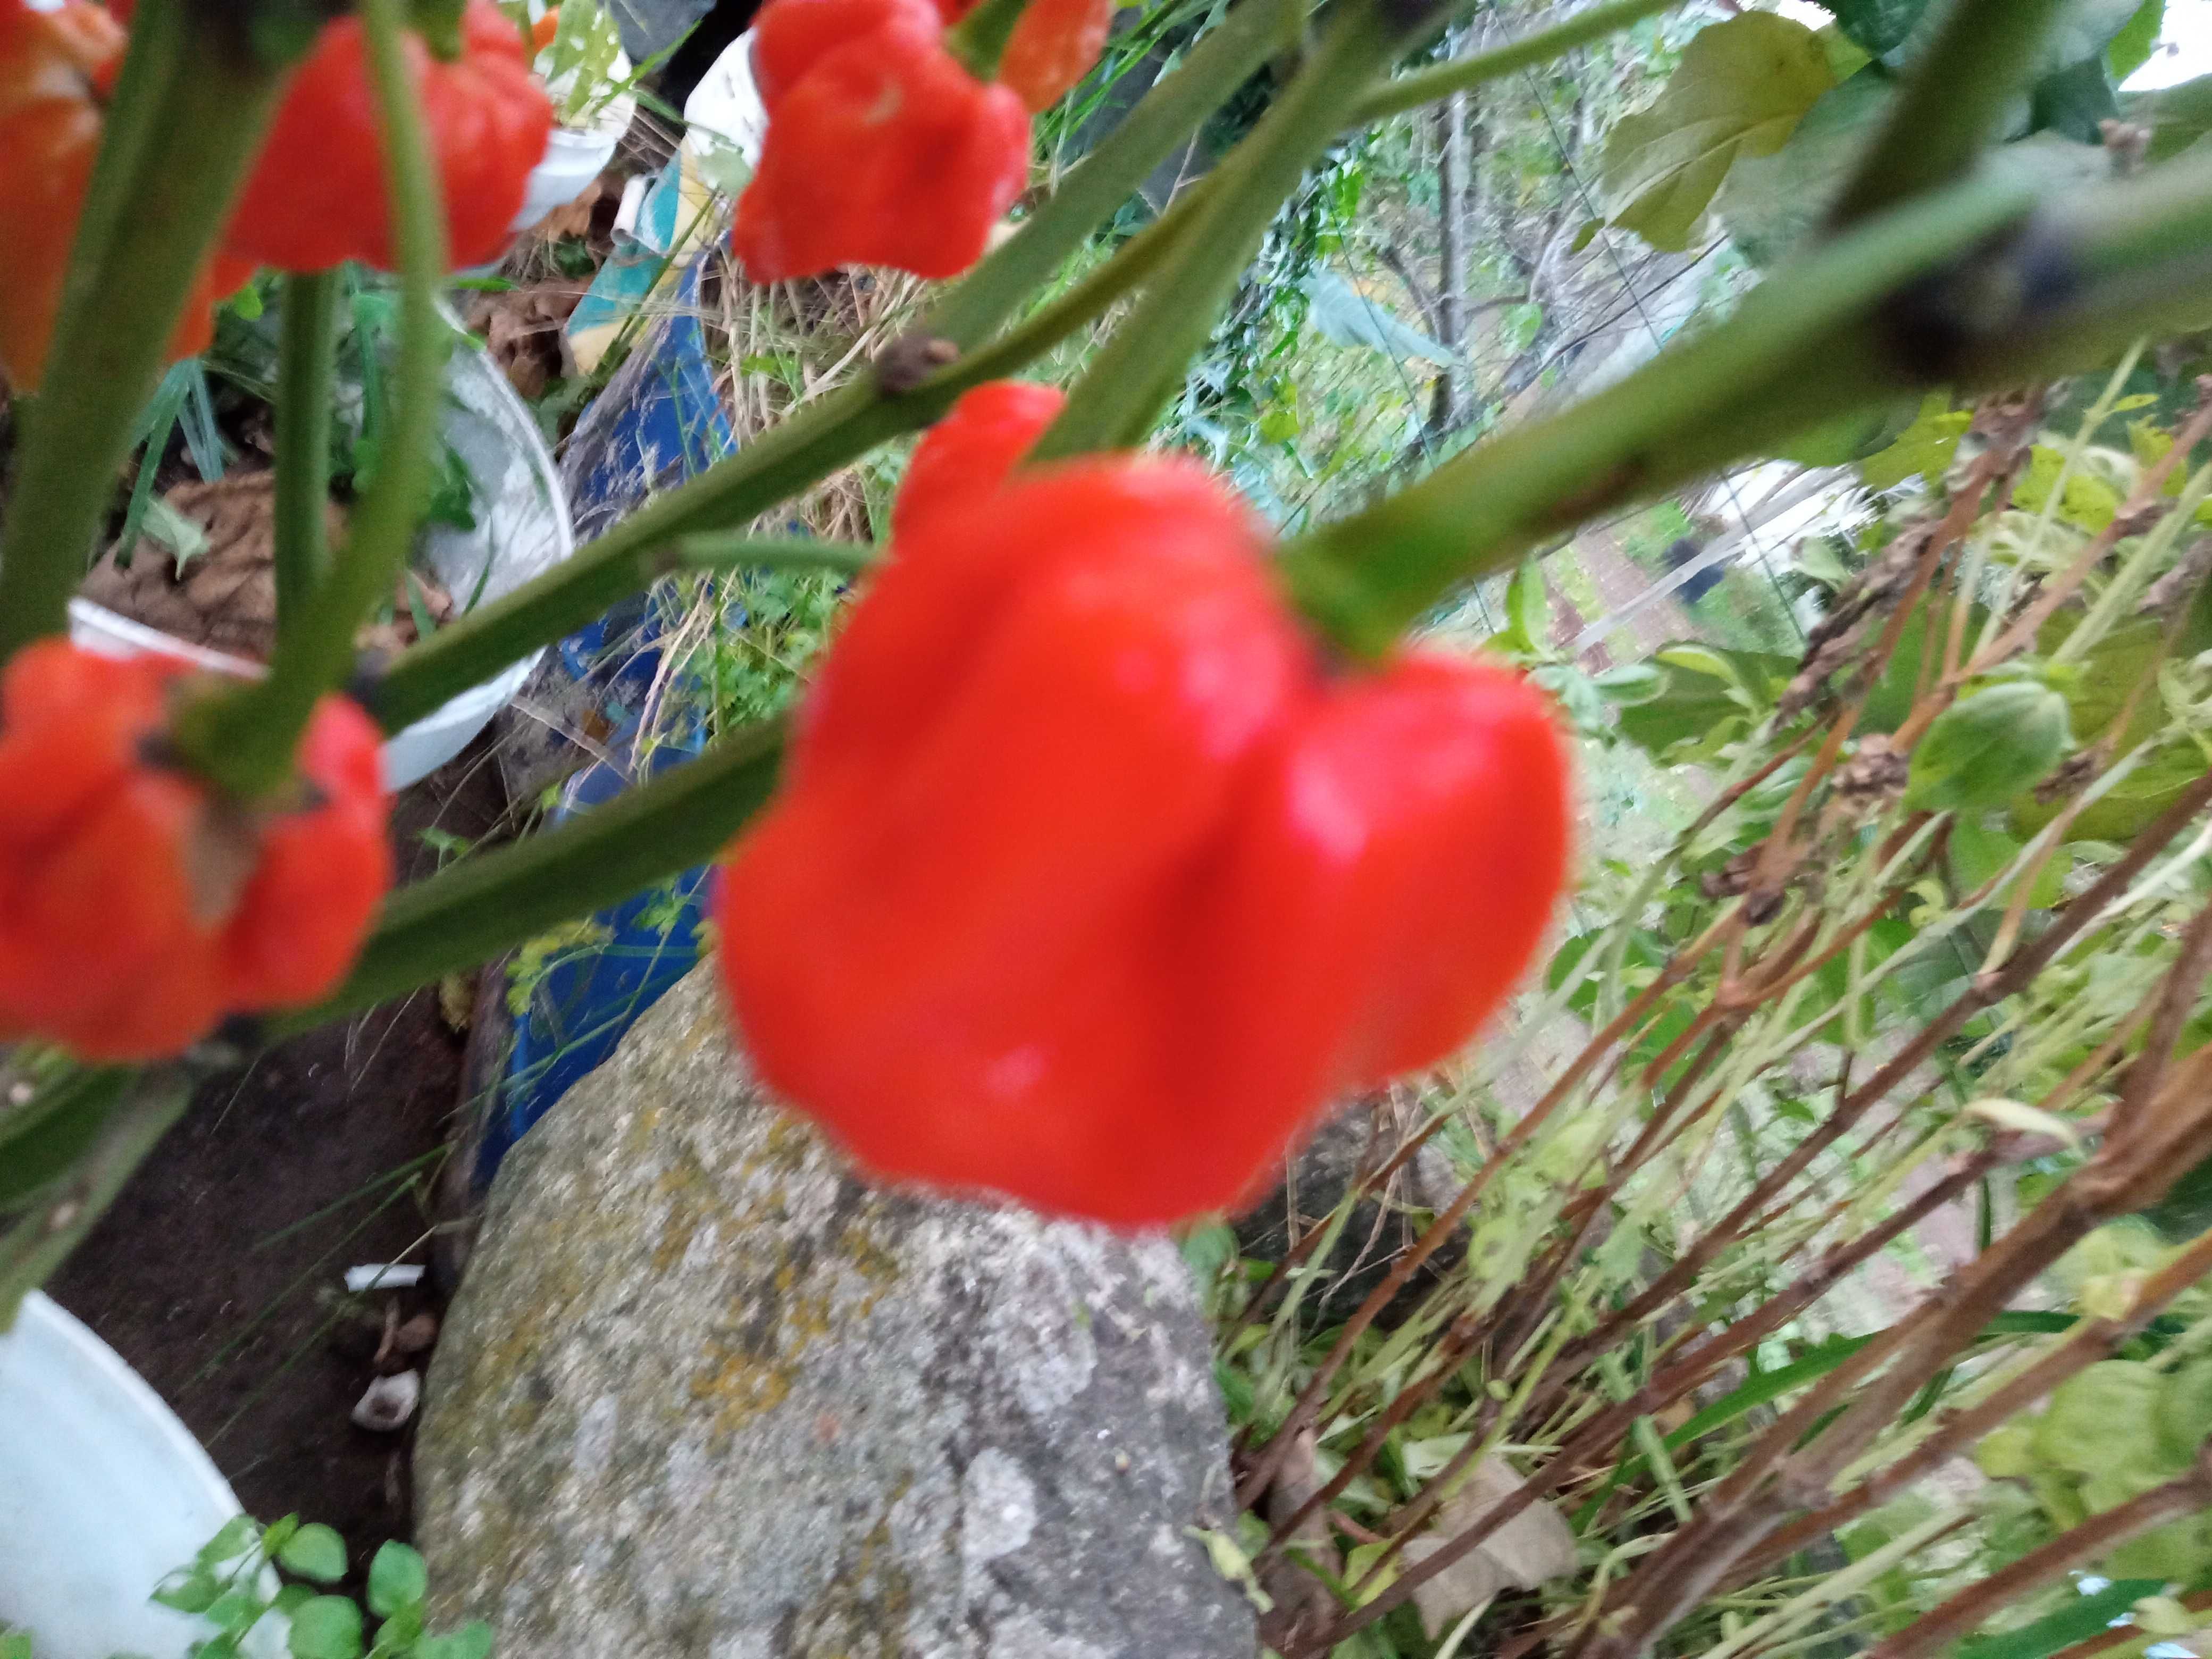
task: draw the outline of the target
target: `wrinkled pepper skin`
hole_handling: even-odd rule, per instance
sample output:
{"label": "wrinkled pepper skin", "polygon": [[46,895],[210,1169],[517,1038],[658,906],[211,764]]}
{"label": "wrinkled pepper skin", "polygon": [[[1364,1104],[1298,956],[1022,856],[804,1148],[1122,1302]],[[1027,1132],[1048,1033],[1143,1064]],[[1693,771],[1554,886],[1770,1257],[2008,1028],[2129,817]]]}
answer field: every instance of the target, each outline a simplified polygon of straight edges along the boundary
{"label": "wrinkled pepper skin", "polygon": [[118,660],[52,639],[19,651],[0,678],[0,1042],[33,1036],[59,1043],[92,1061],[142,1061],[175,1054],[210,1032],[225,1015],[310,1005],[333,988],[350,964],[392,874],[378,729],[354,703],[332,696],[318,706],[299,751],[297,803],[250,809],[221,801],[198,780],[155,758],[173,696],[192,669],[178,660],[149,655]]}
{"label": "wrinkled pepper skin", "polygon": [[716,900],[723,969],[738,1027],[764,1078],[878,1175],[1126,1226],[1164,1223],[1255,1198],[1289,1145],[1340,1094],[1452,1053],[1503,999],[1540,944],[1566,871],[1566,766],[1548,700],[1509,671],[1442,656],[1407,655],[1376,670],[1331,675],[1273,585],[1263,533],[1231,493],[1192,462],[1122,458],[1041,466],[902,528],[800,708],[779,799],[731,851]]}
{"label": "wrinkled pepper skin", "polygon": [[[297,69],[226,232],[226,246],[236,254],[289,271],[319,272],[352,258],[388,270],[397,264],[375,96],[361,21],[343,15],[325,25],[307,59]],[[441,181],[452,262],[461,267],[489,262],[504,252],[532,171],[544,155],[553,123],[550,98],[531,70],[529,44],[493,0],[469,0],[461,19],[462,53],[453,62],[439,60],[418,35],[405,42]]]}
{"label": "wrinkled pepper skin", "polygon": [[[1042,112],[1064,96],[1097,61],[1109,36],[1117,0],[1030,0],[1009,37],[998,68],[998,79],[1013,89],[1032,113]],[[948,27],[974,9],[977,0],[939,0],[940,12]]]}
{"label": "wrinkled pepper skin", "polygon": [[[36,9],[23,0],[0,0],[0,245],[9,251],[0,271],[0,372],[18,392],[34,392],[41,384],[50,338],[60,308],[64,281],[103,128],[102,99],[120,63],[126,39],[111,13],[84,0],[68,0],[56,10]],[[217,258],[187,305],[170,347],[172,359],[204,350],[213,337],[212,306],[252,276],[253,266]]]}
{"label": "wrinkled pepper skin", "polygon": [[770,118],[756,173],[738,201],[732,245],[749,278],[758,283],[817,274],[848,264],[881,264],[934,279],[958,275],[981,258],[991,231],[1027,184],[1030,121],[1019,99],[1005,86],[979,82],[942,45],[942,26],[928,0],[772,0],[757,25],[755,74]]}
{"label": "wrinkled pepper skin", "polygon": [[933,517],[995,491],[1062,410],[1066,398],[1059,389],[1028,381],[994,381],[978,386],[962,396],[917,445],[892,507],[893,538],[914,533],[923,517]]}

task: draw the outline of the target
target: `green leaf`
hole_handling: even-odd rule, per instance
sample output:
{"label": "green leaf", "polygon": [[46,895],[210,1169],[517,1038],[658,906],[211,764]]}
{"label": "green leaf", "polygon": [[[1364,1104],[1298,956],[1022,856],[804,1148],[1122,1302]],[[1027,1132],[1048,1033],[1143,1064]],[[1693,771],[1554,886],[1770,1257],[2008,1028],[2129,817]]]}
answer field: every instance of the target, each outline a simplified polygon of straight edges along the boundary
{"label": "green leaf", "polygon": [[1838,27],[1865,52],[1877,58],[1886,55],[1902,45],[1917,24],[1929,0],[1818,0],[1837,20]]}
{"label": "green leaf", "polygon": [[453,1632],[424,1638],[416,1647],[416,1659],[489,1659],[493,1650],[493,1633],[488,1623],[477,1621]]}
{"label": "green leaf", "polygon": [[2152,161],[2166,161],[2212,131],[2212,76],[2205,76],[2151,92],[2122,95],[2122,118],[2150,129],[2153,137],[2147,155]]}
{"label": "green leaf", "polygon": [[2103,1633],[2116,1620],[2127,1613],[2136,1601],[2165,1588],[2162,1580],[2130,1579],[2113,1582],[2093,1595],[2081,1595],[2045,1617],[2001,1635],[1961,1642],[1954,1650],[1956,1659],[2045,1659],[2077,1643]]}
{"label": "green leaf", "polygon": [[2089,1476],[2114,1476],[2132,1484],[2155,1484],[2167,1462],[2159,1433],[2158,1414],[2163,1377],[2145,1364],[2110,1359],[2092,1364],[2059,1385],[2052,1393],[2047,1408],[2033,1421],[2033,1451],[2038,1463]]}
{"label": "green leaf", "polygon": [[422,1602],[428,1592],[428,1576],[423,1559],[416,1550],[397,1540],[386,1542],[373,1559],[368,1577],[367,1596],[369,1610],[381,1617],[390,1617],[404,1607]]}
{"label": "green leaf", "polygon": [[31,1201],[49,1187],[70,1176],[106,1128],[129,1085],[129,1074],[119,1071],[88,1072],[58,1087],[69,1096],[19,1133],[0,1139],[6,1153],[0,1160],[0,1211]]}
{"label": "green leaf", "polygon": [[2122,83],[2148,60],[2156,46],[2164,22],[2165,0],[2145,0],[2106,46],[2105,61],[2113,84]]}
{"label": "green leaf", "polygon": [[211,1607],[223,1592],[220,1579],[205,1566],[196,1565],[167,1578],[153,1593],[151,1598],[155,1603],[186,1613],[200,1613]]}
{"label": "green leaf", "polygon": [[[2179,733],[2157,748],[2113,787],[2074,817],[2065,835],[2066,841],[2126,842],[2142,831],[2206,773],[2205,752],[2185,733]],[[2033,834],[2051,821],[2063,807],[2064,802],[2043,803],[2026,796],[2012,804],[2014,826],[2024,834]]]}
{"label": "green leaf", "polygon": [[1653,701],[1664,694],[1669,681],[1663,671],[1646,664],[1629,664],[1611,668],[1594,677],[1593,682],[1599,691],[1609,702],[1632,707]]}
{"label": "green leaf", "polygon": [[1655,248],[1677,252],[1686,249],[1705,210],[1739,157],[1771,155],[1781,149],[1814,105],[1835,82],[1816,33],[1776,14],[1752,11],[1707,27],[1691,40],[1674,73],[1653,105],[1618,122],[1604,150],[1601,172],[1603,193],[1613,210],[1613,222],[1636,232]]}
{"label": "green leaf", "polygon": [[1935,392],[1924,399],[1917,418],[1890,446],[1862,462],[1859,470],[1862,481],[1869,489],[1887,490],[1917,476],[1931,481],[1939,479],[1953,462],[1958,446],[1972,422],[1971,411],[1953,411],[1948,393]]}
{"label": "green leaf", "polygon": [[[297,1533],[301,1524],[298,1515],[288,1515],[271,1523],[261,1534],[259,1540],[261,1549],[273,1559]],[[226,1555],[217,1555],[215,1559],[226,1559]],[[204,1551],[202,1559],[210,1559]]]}
{"label": "green leaf", "polygon": [[1716,205],[1724,227],[1739,251],[1757,267],[1770,268],[1817,234],[1828,207],[1853,173],[1896,99],[1895,84],[1879,72],[1864,70],[1820,94],[1786,143],[1771,155],[1742,156],[1731,168]]}
{"label": "green leaf", "polygon": [[1548,639],[1549,605],[1540,562],[1532,558],[1521,564],[1509,585],[1505,607],[1512,631],[1518,635],[1522,650],[1533,653],[1541,649]]}
{"label": "green leaf", "polygon": [[1578,229],[1568,249],[1571,254],[1578,254],[1586,249],[1603,226],[1602,219],[1593,218],[1585,221]]}
{"label": "green leaf", "polygon": [[287,1571],[319,1583],[331,1583],[343,1577],[349,1564],[343,1540],[333,1528],[318,1522],[303,1525],[277,1553],[277,1561]]}
{"label": "green leaf", "polygon": [[2038,683],[2015,682],[1990,686],[1961,699],[1936,718],[1912,752],[1905,800],[1907,807],[1936,811],[1974,808],[2002,804],[2046,775],[2071,744],[2067,705],[2061,695]]}
{"label": "green leaf", "polygon": [[28,1634],[19,1631],[0,1631],[0,1659],[35,1659]]}
{"label": "green leaf", "polygon": [[364,1623],[360,1608],[349,1597],[325,1595],[315,1596],[301,1604],[290,1614],[289,1650],[295,1659],[359,1659],[364,1650]]}
{"label": "green leaf", "polygon": [[201,1614],[206,1620],[234,1635],[241,1635],[261,1617],[268,1605],[251,1586],[228,1589]]}
{"label": "green leaf", "polygon": [[2039,79],[2030,91],[2031,131],[2057,132],[2085,146],[2100,143],[2101,122],[2118,117],[2118,105],[2100,52]]}

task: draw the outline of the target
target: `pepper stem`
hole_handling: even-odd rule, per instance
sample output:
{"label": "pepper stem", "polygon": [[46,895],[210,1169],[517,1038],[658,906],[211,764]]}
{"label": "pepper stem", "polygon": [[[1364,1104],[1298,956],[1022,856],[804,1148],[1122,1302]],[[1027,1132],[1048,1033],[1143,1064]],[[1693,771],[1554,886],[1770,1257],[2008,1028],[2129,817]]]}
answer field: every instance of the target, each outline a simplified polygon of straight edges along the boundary
{"label": "pepper stem", "polygon": [[376,476],[356,513],[343,553],[279,633],[267,679],[189,706],[176,721],[178,744],[202,773],[247,799],[266,794],[289,780],[297,741],[320,696],[350,675],[358,623],[380,597],[389,593],[403,571],[434,477],[443,368],[451,335],[437,301],[448,254],[440,180],[407,58],[404,0],[362,0],[360,9],[380,121],[403,277],[395,418]]}
{"label": "pepper stem", "polygon": [[24,644],[66,628],[68,601],[83,577],[131,438],[133,419],[155,391],[178,319],[193,292],[232,200],[271,115],[283,66],[263,60],[240,31],[185,0],[147,0],[141,5],[87,199],[48,357],[58,370],[24,412],[25,440],[0,547],[0,663]]}
{"label": "pepper stem", "polygon": [[283,302],[278,398],[276,413],[276,520],[273,531],[279,629],[290,625],[306,613],[307,599],[329,561],[325,526],[328,504],[332,400],[341,280],[333,271],[293,274],[285,282]]}

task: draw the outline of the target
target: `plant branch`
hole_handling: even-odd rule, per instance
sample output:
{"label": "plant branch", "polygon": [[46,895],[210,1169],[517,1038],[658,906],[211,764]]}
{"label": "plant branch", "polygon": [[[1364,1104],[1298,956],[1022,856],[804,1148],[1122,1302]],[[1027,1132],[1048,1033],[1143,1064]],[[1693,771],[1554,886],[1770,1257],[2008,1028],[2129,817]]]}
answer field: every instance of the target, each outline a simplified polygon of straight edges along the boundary
{"label": "plant branch", "polygon": [[301,623],[309,598],[329,562],[326,540],[332,407],[341,283],[337,272],[290,274],[284,282],[276,423],[275,569],[279,628]]}
{"label": "plant branch", "polygon": [[1967,1587],[1899,1633],[1875,1646],[1868,1659],[1917,1659],[1948,1648],[2028,1592],[2160,1522],[2212,1504],[2212,1461],[2203,1452],[2190,1472],[2091,1518],[1998,1571]]}
{"label": "plant branch", "polygon": [[439,311],[438,289],[448,261],[441,186],[405,49],[407,25],[404,0],[362,0],[360,7],[385,150],[385,164],[402,275],[396,409],[374,480],[354,516],[343,556],[312,589],[306,606],[279,630],[267,678],[188,707],[176,722],[179,744],[205,773],[247,799],[278,787],[290,777],[296,741],[321,696],[351,674],[355,635],[363,616],[401,578],[435,476],[445,363],[451,333]]}
{"label": "plant branch", "polygon": [[185,1110],[192,1095],[191,1076],[182,1066],[170,1066],[136,1074],[114,1071],[101,1073],[101,1088],[112,1091],[113,1103],[104,1108],[107,1118],[92,1146],[60,1191],[49,1194],[0,1236],[0,1332],[11,1326],[23,1297],[46,1279],[92,1229],[143,1158]]}
{"label": "plant branch", "polygon": [[923,338],[948,340],[968,355],[906,390],[893,390],[875,375],[818,399],[686,484],[653,501],[553,570],[449,626],[404,653],[369,698],[387,731],[400,728],[506,665],[583,625],[652,579],[647,555],[678,535],[741,525],[883,442],[930,423],[969,386],[1011,374],[1090,323],[1152,273],[1190,222],[1207,186],[1195,187],[1103,266],[996,341],[984,343],[1138,186],[1269,54],[1279,40],[1281,20],[1274,5],[1245,3],[1197,46],[1176,72],[1162,79],[1019,231],[941,301],[917,331]]}
{"label": "plant branch", "polygon": [[1363,126],[1401,114],[1559,57],[1681,3],[1681,0],[1608,0],[1555,26],[1503,46],[1445,62],[1396,78],[1368,92],[1355,107],[1351,125]]}
{"label": "plant branch", "polygon": [[1831,212],[1832,225],[1844,228],[1966,176],[1987,145],[1998,137],[2033,70],[2064,0],[1956,0],[1936,39],[1917,65],[1887,120]]}
{"label": "plant branch", "polygon": [[1211,336],[1224,306],[1282,205],[1293,194],[1313,161],[1355,118],[1360,94],[1395,59],[1444,27],[1450,9],[1436,5],[1408,29],[1381,0],[1355,0],[1340,9],[1323,43],[1243,142],[1221,162],[1199,220],[1137,307],[1094,360],[1062,412],[1033,451],[1041,460],[1130,446],[1141,441],[1188,372],[1188,361]]}
{"label": "plant branch", "polygon": [[155,390],[179,316],[194,291],[231,200],[272,113],[281,68],[264,61],[226,16],[204,16],[196,0],[149,0],[139,13],[105,144],[96,167],[47,357],[54,368],[40,397],[23,407],[24,434],[0,547],[0,663],[28,641],[64,629],[68,600],[83,578],[130,442],[133,418]]}
{"label": "plant branch", "polygon": [[682,537],[669,544],[653,558],[648,577],[683,571],[763,569],[826,570],[848,577],[858,577],[875,567],[883,556],[878,549],[868,544],[814,540],[799,538],[761,538],[709,532]]}
{"label": "plant branch", "polygon": [[278,1035],[298,1031],[374,1005],[483,961],[566,920],[608,906],[716,854],[773,790],[781,750],[781,727],[770,723],[724,737],[702,755],[549,831],[446,868],[389,897],[349,977],[321,1006],[286,1017],[275,1028]]}

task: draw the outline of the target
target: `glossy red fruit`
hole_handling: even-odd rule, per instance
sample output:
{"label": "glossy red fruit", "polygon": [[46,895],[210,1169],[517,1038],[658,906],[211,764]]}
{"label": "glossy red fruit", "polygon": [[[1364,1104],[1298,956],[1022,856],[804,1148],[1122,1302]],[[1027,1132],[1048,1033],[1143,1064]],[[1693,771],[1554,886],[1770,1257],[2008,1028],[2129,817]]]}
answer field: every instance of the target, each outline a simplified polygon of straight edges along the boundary
{"label": "glossy red fruit", "polygon": [[731,853],[717,902],[724,969],[739,1027],[766,1079],[881,1175],[1127,1225],[1164,1222],[1240,1202],[1333,1098],[1396,1072],[1435,1062],[1464,1042],[1528,965],[1565,878],[1568,787],[1560,739],[1545,698],[1506,670],[1428,654],[1332,676],[1276,591],[1261,531],[1227,489],[1189,462],[1122,459],[1039,467],[902,526],[889,562],[856,605],[799,716],[779,799]]}
{"label": "glossy red fruit", "polygon": [[893,538],[913,533],[921,520],[968,503],[996,490],[1061,411],[1066,398],[1058,388],[1029,382],[998,381],[978,386],[963,395],[917,445],[892,507]]}
{"label": "glossy red fruit", "polygon": [[1001,85],[981,83],[943,47],[941,26],[927,0],[775,0],[762,15],[756,61],[770,118],[756,173],[738,201],[732,245],[750,280],[763,283],[820,273],[847,264],[884,264],[930,278],[956,276],[981,258],[991,231],[1026,185],[1030,123],[1018,97]]}
{"label": "glossy red fruit", "polygon": [[0,1042],[38,1036],[100,1061],[146,1060],[177,1053],[209,1032],[227,1014],[304,1006],[327,994],[349,967],[392,875],[378,732],[360,708],[340,697],[324,698],[301,745],[296,800],[250,807],[229,802],[158,756],[173,698],[191,668],[159,656],[113,659],[54,639],[23,648],[0,677]]}
{"label": "glossy red fruit", "polygon": [[[1098,60],[1109,33],[1117,0],[1031,0],[1016,24],[1000,61],[997,78],[1014,90],[1031,112],[1041,112],[1062,98]],[[940,14],[950,27],[975,9],[975,0],[938,0]]]}
{"label": "glossy red fruit", "polygon": [[[360,19],[343,15],[325,26],[313,52],[295,74],[225,234],[229,251],[290,272],[328,270],[350,258],[389,270],[397,265],[375,95]],[[493,0],[468,0],[461,19],[461,54],[451,62],[439,59],[419,36],[409,35],[406,48],[441,181],[451,259],[457,265],[479,264],[500,257],[526,196],[529,174],[544,155],[553,123],[550,99],[531,70],[529,44]]]}

